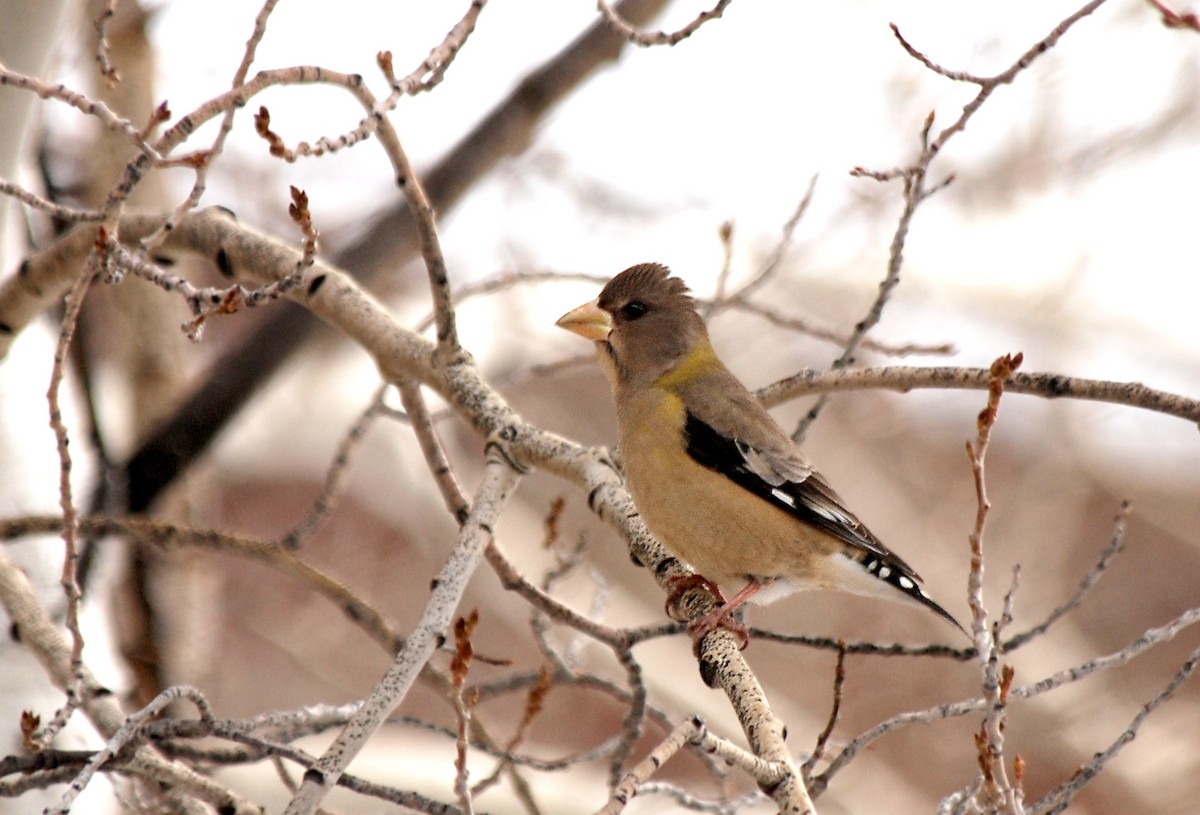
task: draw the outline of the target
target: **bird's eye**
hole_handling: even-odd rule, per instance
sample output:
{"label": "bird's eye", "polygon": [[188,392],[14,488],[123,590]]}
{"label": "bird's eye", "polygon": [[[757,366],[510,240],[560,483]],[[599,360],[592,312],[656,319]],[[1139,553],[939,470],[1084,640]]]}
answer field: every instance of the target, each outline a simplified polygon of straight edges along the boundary
{"label": "bird's eye", "polygon": [[627,320],[635,320],[645,315],[648,309],[644,303],[635,300],[628,303],[621,307],[620,312],[621,317]]}

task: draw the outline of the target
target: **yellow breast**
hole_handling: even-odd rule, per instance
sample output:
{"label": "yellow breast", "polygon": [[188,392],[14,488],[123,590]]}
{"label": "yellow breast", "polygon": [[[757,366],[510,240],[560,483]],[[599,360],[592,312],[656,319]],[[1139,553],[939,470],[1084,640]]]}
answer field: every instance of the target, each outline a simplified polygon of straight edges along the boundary
{"label": "yellow breast", "polygon": [[718,583],[732,585],[753,576],[762,579],[786,578],[798,585],[821,585],[826,582],[819,573],[817,553],[828,553],[837,547],[825,537],[722,476],[696,463],[686,452],[684,403],[673,393],[660,388],[649,388],[619,402],[621,445],[628,487],[644,522],[662,543],[706,577]]}

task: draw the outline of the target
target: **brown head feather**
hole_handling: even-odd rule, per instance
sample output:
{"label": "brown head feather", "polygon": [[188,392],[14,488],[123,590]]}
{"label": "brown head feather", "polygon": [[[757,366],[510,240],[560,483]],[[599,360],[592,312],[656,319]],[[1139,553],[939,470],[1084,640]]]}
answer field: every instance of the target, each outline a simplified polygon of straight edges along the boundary
{"label": "brown head feather", "polygon": [[653,382],[682,362],[689,352],[699,347],[708,347],[707,332],[684,281],[671,276],[667,267],[656,263],[634,265],[617,275],[604,287],[597,301],[597,306],[612,315],[613,328],[606,340],[618,383]]}
{"label": "brown head feather", "polygon": [[637,300],[662,306],[683,307],[694,310],[694,301],[687,286],[681,279],[670,276],[670,270],[664,265],[656,263],[644,263],[630,267],[612,278],[599,295],[598,306],[616,316],[615,310],[628,301]]}

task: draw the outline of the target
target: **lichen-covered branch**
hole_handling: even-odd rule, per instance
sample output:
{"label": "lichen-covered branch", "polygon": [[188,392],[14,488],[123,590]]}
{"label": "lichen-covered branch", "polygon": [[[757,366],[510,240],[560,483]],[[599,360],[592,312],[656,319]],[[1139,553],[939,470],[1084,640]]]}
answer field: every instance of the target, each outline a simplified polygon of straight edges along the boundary
{"label": "lichen-covered branch", "polygon": [[[126,716],[115,697],[106,692],[84,664],[72,666],[72,648],[61,631],[48,616],[25,575],[8,556],[4,548],[0,546],[0,601],[20,639],[38,658],[56,686],[65,690],[78,677],[83,682],[80,694],[80,707],[98,732],[105,738],[112,738],[126,723]],[[164,759],[153,748],[144,745],[137,748],[128,764],[130,773],[152,780],[162,782],[234,815],[261,815],[259,807],[182,764]]]}
{"label": "lichen-covered branch", "polygon": [[430,597],[421,616],[392,665],[379,681],[360,709],[317,762],[305,772],[301,787],[286,809],[286,815],[311,815],[347,767],[406,694],[447,630],[466,585],[482,558],[484,548],[493,535],[493,527],[518,480],[518,473],[504,455],[489,455],[483,480],[453,550],[434,582]]}
{"label": "lichen-covered branch", "polygon": [[[860,390],[889,390],[904,392],[920,389],[956,390],[986,390],[989,372],[987,368],[887,366],[874,368],[826,371],[806,370],[758,390],[757,395],[767,406],[774,406],[808,394]],[[1006,383],[1005,391],[1051,399],[1062,398],[1113,403],[1173,416],[1200,424],[1200,400],[1148,387],[1142,383],[1096,380],[1054,373],[1016,373]]]}

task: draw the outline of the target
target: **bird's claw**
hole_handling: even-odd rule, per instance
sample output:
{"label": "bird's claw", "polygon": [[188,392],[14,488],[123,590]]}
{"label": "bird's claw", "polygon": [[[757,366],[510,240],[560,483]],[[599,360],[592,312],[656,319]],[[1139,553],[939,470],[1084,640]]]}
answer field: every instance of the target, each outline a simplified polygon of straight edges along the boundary
{"label": "bird's claw", "polygon": [[701,575],[696,573],[677,576],[668,580],[669,591],[664,608],[666,614],[673,619],[678,620],[686,618],[679,608],[679,603],[685,593],[695,588],[702,588],[709,592],[720,605],[724,605],[726,601],[717,584]]}
{"label": "bird's claw", "polygon": [[683,594],[695,588],[702,588],[711,593],[718,603],[718,607],[701,618],[689,622],[687,630],[693,641],[693,649],[698,658],[700,644],[704,637],[718,628],[723,628],[734,634],[739,640],[739,650],[744,650],[750,641],[747,627],[732,617],[738,607],[728,605],[726,599],[716,584],[702,575],[694,573],[673,578],[669,582],[670,591],[665,604],[665,612],[673,619],[679,619],[685,616],[679,606]]}
{"label": "bird's claw", "polygon": [[688,624],[687,630],[693,641],[693,649],[698,658],[701,641],[710,633],[719,628],[723,628],[729,631],[739,639],[739,650],[743,650],[748,646],[750,639],[747,627],[732,617],[737,608],[723,604],[712,612]]}

